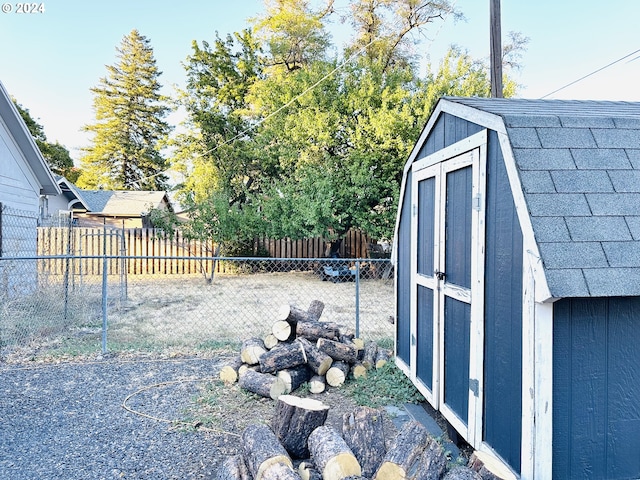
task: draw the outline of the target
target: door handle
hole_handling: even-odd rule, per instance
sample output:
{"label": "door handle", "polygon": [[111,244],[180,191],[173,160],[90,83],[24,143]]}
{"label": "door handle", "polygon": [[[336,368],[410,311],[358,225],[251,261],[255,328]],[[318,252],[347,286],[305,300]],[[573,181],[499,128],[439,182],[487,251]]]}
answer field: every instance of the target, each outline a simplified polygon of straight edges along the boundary
{"label": "door handle", "polygon": [[445,279],[446,275],[445,272],[444,272],[437,270],[434,273],[437,279],[441,281]]}

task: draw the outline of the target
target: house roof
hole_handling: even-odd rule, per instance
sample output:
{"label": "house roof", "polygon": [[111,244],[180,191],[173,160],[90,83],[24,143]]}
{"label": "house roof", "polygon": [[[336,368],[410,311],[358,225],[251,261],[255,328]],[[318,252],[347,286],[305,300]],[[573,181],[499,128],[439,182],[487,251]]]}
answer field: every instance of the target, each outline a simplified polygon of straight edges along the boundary
{"label": "house roof", "polygon": [[0,82],[0,117],[5,124],[20,150],[24,156],[28,166],[37,180],[40,186],[39,194],[44,195],[57,195],[61,193],[52,173],[18,111],[1,81]]}
{"label": "house roof", "polygon": [[55,178],[62,192],[62,194],[66,199],[71,208],[78,209],[80,208],[88,211],[89,207],[80,193],[81,190],[77,188],[74,184],[69,181],[64,177],[59,175],[55,175]]}
{"label": "house roof", "polygon": [[502,146],[505,159],[513,158],[520,184],[514,186],[522,191],[550,295],[555,298],[640,295],[640,103],[622,102],[467,98],[447,97],[441,101],[443,111],[450,110],[506,135],[509,141]]}
{"label": "house roof", "polygon": [[165,191],[122,191],[100,190],[80,190],[80,194],[85,203],[88,207],[88,213],[105,216],[114,216],[139,217],[146,213],[152,208],[160,208],[166,204],[170,210],[172,208],[167,195]]}

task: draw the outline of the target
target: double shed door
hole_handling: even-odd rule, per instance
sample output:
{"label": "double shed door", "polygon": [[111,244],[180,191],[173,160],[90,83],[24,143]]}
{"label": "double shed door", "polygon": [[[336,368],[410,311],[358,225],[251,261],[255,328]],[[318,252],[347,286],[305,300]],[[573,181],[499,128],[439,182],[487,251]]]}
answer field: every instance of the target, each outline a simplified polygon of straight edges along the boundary
{"label": "double shed door", "polygon": [[434,408],[438,409],[465,439],[474,447],[481,443],[482,403],[482,374],[484,239],[485,157],[486,133],[474,138],[414,163],[412,197],[412,340],[411,355],[412,375],[421,391]]}

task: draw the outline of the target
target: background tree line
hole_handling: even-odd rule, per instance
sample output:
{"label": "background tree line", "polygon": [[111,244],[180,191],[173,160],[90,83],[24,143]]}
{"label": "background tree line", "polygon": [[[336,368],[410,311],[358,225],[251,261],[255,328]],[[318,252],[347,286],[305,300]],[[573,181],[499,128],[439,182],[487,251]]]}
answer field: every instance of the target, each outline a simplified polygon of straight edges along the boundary
{"label": "background tree line", "polygon": [[[118,51],[118,61],[93,90],[96,121],[85,128],[95,134],[81,161],[80,187],[120,189],[167,189],[167,169],[181,173],[184,181],[175,187],[190,219],[180,227],[193,238],[213,239],[230,253],[239,252],[257,235],[298,238],[313,236],[338,238],[351,228],[360,228],[374,238],[392,238],[403,166],[436,101],[443,95],[490,96],[488,62],[472,58],[463,50],[453,46],[435,69],[431,64],[421,73],[416,54],[426,33],[448,17],[463,17],[449,0],[351,0],[349,15],[341,19],[330,0],[320,3],[307,0],[266,0],[264,14],[250,21],[245,31],[216,34],[212,41],[193,41],[190,54],[185,61],[186,86],[171,99],[161,97],[158,71],[149,40],[135,30],[125,37]],[[513,33],[505,46],[504,66],[516,67],[528,39]],[[345,45],[334,45],[327,26],[337,20],[350,25],[352,36]],[[173,134],[165,119],[170,107],[185,111],[185,121]],[[177,224],[177,219],[153,211],[154,220],[170,232]],[[515,95],[517,85],[506,76],[504,97]]]}

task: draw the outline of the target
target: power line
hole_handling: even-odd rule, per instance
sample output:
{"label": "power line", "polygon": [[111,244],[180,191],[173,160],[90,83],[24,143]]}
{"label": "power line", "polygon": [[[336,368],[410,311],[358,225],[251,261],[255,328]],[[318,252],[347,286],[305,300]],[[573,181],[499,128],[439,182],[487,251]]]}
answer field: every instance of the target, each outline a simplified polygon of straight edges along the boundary
{"label": "power line", "polygon": [[[555,90],[539,98],[543,99],[556,93],[583,80],[621,61],[639,52],[640,52],[640,48],[606,65],[594,71]],[[636,59],[630,60],[632,61]]]}

